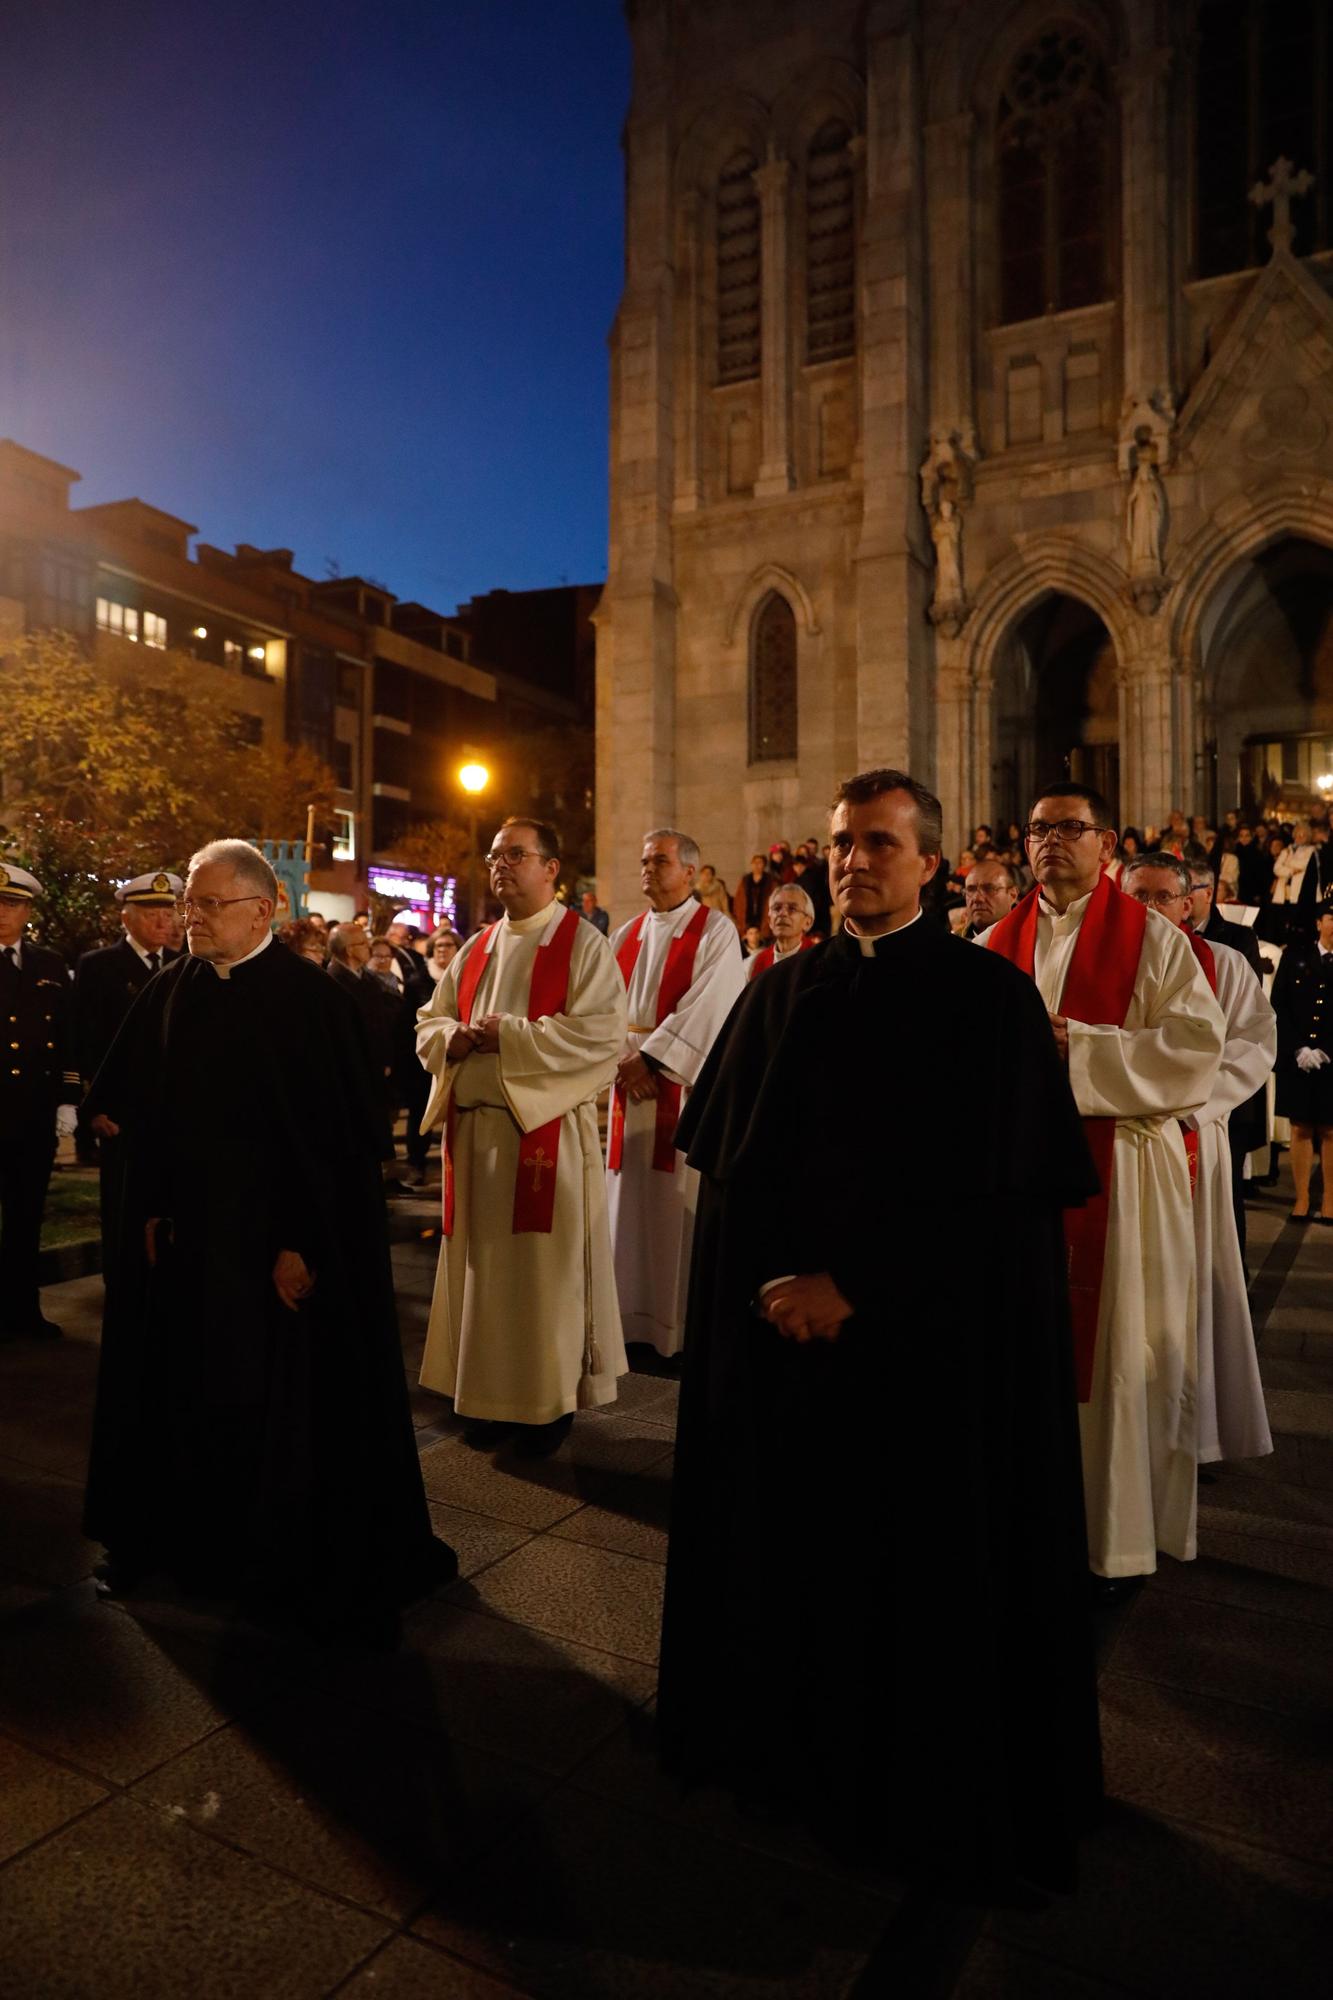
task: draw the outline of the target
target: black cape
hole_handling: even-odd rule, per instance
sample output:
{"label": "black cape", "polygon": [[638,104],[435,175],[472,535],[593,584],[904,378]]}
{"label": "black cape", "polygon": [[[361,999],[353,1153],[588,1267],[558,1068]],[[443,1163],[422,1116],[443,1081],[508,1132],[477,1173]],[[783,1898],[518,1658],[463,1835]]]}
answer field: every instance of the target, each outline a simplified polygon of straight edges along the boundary
{"label": "black cape", "polygon": [[[872,958],[846,933],[768,973],[740,997],[688,1103],[677,1138],[703,1176],[694,1242],[669,1550],[659,1706],[663,1759],[686,1780],[720,1779],[768,1804],[798,1811],[825,1838],[985,1893],[1017,1877],[1058,1888],[1071,1883],[1076,1835],[1100,1800],[1100,1762],[1080,1457],[1060,1209],[1093,1191],[1096,1179],[1045,1013],[1032,984],[1004,960],[918,923],[880,941]],[[759,1319],[751,1301],[768,1278],[827,1269],[856,1310],[834,1343],[794,1344]]]}
{"label": "black cape", "polygon": [[[380,1168],[384,1122],[361,1019],[344,993],[310,963],[273,944],[222,981],[206,962],[186,957],[164,969],[135,1003],[92,1089],[92,1100],[122,1123],[128,1163],[121,1249],[107,1300],[84,1529],[130,1567],[225,1578],[292,1605],[386,1606],[407,1600],[451,1572],[453,1552],[433,1538],[410,1418],[396,1320]],[[294,1313],[279,1302],[270,1275],[279,1249],[298,1249],[317,1279],[309,1299]],[[139,1250],[147,1217],[170,1218],[170,1238],[151,1273]]]}

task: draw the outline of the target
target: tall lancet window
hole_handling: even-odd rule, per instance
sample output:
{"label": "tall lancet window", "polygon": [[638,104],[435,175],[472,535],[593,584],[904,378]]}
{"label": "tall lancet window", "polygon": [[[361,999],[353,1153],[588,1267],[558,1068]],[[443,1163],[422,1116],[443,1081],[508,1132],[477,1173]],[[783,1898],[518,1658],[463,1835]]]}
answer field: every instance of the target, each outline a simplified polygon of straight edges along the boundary
{"label": "tall lancet window", "polygon": [[760,197],[753,178],[758,163],[750,152],[741,152],[732,157],[723,168],[717,184],[717,379],[720,385],[758,378],[760,371],[761,347],[761,276]]}
{"label": "tall lancet window", "polygon": [[807,362],[816,363],[851,355],[855,349],[855,219],[853,165],[850,148],[851,134],[845,122],[827,121],[810,141],[806,163],[806,244]]}
{"label": "tall lancet window", "polygon": [[797,752],[797,637],[795,617],[788,601],[777,592],[770,592],[759,606],[752,623],[749,698],[749,762],[795,759]]}
{"label": "tall lancet window", "polygon": [[1055,24],[1039,32],[1013,62],[1000,103],[996,129],[1000,320],[1009,323],[1098,303],[1115,295],[1112,253],[1117,212],[1112,107],[1105,62],[1089,36],[1071,24]]}
{"label": "tall lancet window", "polygon": [[1257,183],[1268,183],[1271,166],[1286,157],[1296,172],[1311,171],[1315,182],[1290,203],[1294,255],[1304,256],[1333,246],[1333,191],[1328,184],[1333,163],[1333,20],[1326,0],[1204,0],[1198,9],[1195,33],[1195,276],[1210,277],[1264,264],[1271,253],[1267,235],[1275,220],[1272,204],[1253,205],[1248,194]]}

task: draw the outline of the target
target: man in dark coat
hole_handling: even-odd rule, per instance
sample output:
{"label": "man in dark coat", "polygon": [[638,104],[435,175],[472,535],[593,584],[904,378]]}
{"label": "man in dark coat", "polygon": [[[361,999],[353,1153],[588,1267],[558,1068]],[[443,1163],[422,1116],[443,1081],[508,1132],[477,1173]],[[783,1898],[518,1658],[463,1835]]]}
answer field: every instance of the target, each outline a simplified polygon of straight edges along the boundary
{"label": "man in dark coat", "polygon": [[[116,890],[124,933],[118,942],[83,953],[76,968],[73,999],[74,1037],[80,1079],[85,1093],[104,1061],[133,1002],[162,965],[180,956],[170,945],[176,907],[185,887],[180,877],[167,870],[149,870]],[[119,1215],[124,1173],[123,1144],[104,1130],[98,1134],[103,1277],[110,1275],[119,1237]],[[90,1127],[96,1114],[85,1107],[84,1116]]]}
{"label": "man in dark coat", "polygon": [[[843,786],[833,819],[831,879],[842,931],[741,996],[702,1074],[677,1135],[701,1174],[678,1437],[659,1702],[663,1761],[687,1781],[722,1780],[763,1808],[797,1812],[832,1844],[945,1878],[956,1894],[990,1894],[1019,1880],[1067,1887],[1078,1833],[1101,1797],[1079,1442],[1061,1210],[1092,1193],[1096,1181],[1043,1005],[1022,975],[928,926],[919,916],[919,891],[939,864],[940,805],[904,773],[877,770]],[[789,1226],[792,1173],[806,1190],[799,1237]]]}
{"label": "man in dark coat", "polygon": [[[1328,899],[1316,910],[1314,938],[1305,937],[1287,946],[1273,983],[1272,1002],[1278,1023],[1276,1110],[1291,1121],[1291,1159],[1295,1196],[1291,1220],[1333,1227],[1333,899]],[[1311,1216],[1310,1187],[1317,1143],[1322,1171],[1321,1212]]]}
{"label": "man in dark coat", "polygon": [[432,1537],[410,1419],[396,1325],[379,1165],[384,1133],[363,1028],[352,1002],[309,962],[271,945],[276,886],[267,862],[244,841],[217,841],[194,857],[185,894],[189,956],[166,968],[136,1002],[93,1088],[97,1099],[121,1110],[128,1160],[124,1224],[149,1246],[143,1287],[120,1286],[108,1297],[85,1514],[86,1533],[107,1545],[111,1588],[128,1588],[149,1571],[282,1607],[316,1632],[391,1626],[399,1604],[455,1573],[454,1553]]}
{"label": "man in dark coat", "polygon": [[39,1257],[42,1216],[54,1158],[57,1128],[72,1134],[79,1091],[71,1044],[67,971],[59,956],[23,936],[42,886],[28,870],[9,862],[0,866],[0,1022],[5,1046],[0,1064],[0,1341],[28,1337],[58,1338],[62,1329],[42,1315],[39,1290]]}
{"label": "man in dark coat", "polygon": [[[1224,918],[1216,908],[1214,876],[1209,862],[1189,862],[1191,884],[1189,928],[1208,943],[1229,946],[1243,956],[1262,986],[1266,970],[1255,933],[1249,926]],[[1232,1171],[1232,1197],[1242,1264],[1247,1258],[1247,1222],[1244,1198],[1244,1161],[1250,1154],[1263,1150],[1268,1140],[1267,1084],[1229,1114],[1227,1129]]]}

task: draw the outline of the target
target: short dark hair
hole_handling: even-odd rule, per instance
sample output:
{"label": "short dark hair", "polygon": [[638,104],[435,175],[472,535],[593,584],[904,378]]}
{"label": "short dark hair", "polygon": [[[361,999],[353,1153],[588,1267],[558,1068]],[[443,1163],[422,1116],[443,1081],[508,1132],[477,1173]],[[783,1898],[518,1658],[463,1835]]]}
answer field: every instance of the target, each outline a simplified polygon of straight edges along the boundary
{"label": "short dark hair", "polygon": [[1081,799],[1087,807],[1097,827],[1102,830],[1115,829],[1115,819],[1108,801],[1099,791],[1067,779],[1062,779],[1042,787],[1036,792],[1033,799],[1033,808],[1045,798],[1058,796]]}
{"label": "short dark hair", "polygon": [[1179,894],[1188,895],[1192,887],[1191,869],[1181,858],[1168,851],[1157,850],[1135,855],[1124,863],[1121,873],[1121,880],[1144,870],[1159,870],[1172,872],[1176,876]]}
{"label": "short dark hair", "polygon": [[918,849],[922,854],[939,854],[942,849],[943,818],[941,801],[923,785],[905,772],[889,767],[880,767],[857,775],[840,785],[833,801],[834,808],[843,803],[854,805],[866,804],[889,792],[904,790],[912,798],[916,813]]}
{"label": "short dark hair", "polygon": [[516,815],[505,819],[498,830],[502,833],[511,828],[519,826],[529,827],[533,832],[539,852],[544,860],[560,860],[562,856],[560,836],[554,825],[528,816]]}

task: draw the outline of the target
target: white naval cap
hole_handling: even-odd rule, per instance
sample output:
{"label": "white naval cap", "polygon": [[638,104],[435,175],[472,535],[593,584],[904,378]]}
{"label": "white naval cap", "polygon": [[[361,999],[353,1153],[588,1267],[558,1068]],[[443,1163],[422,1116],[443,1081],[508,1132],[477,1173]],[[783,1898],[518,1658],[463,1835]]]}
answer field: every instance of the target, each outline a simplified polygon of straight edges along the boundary
{"label": "white naval cap", "polygon": [[174,905],[184,895],[184,881],[177,875],[166,870],[148,871],[119,887],[115,893],[118,903],[140,906],[155,906]]}
{"label": "white naval cap", "polygon": [[13,901],[30,901],[43,894],[42,885],[32,873],[12,862],[0,863],[0,900]]}

